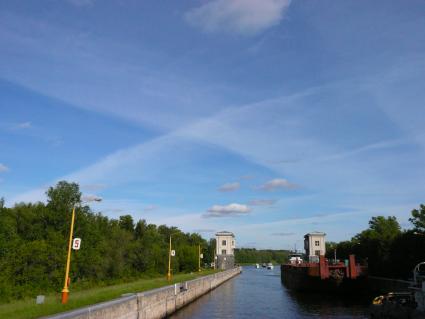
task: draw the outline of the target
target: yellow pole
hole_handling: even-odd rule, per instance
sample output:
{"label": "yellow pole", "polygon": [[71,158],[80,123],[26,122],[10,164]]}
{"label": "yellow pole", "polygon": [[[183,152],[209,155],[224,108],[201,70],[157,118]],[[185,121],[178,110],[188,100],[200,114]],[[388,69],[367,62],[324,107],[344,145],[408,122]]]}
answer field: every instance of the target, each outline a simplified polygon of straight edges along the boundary
{"label": "yellow pole", "polygon": [[62,304],[66,304],[68,301],[69,289],[68,285],[69,273],[70,266],[71,250],[73,235],[73,231],[75,216],[75,207],[74,205],[72,212],[72,216],[70,230],[69,242],[67,259],[65,276],[64,287],[62,291]]}
{"label": "yellow pole", "polygon": [[168,267],[167,280],[171,280],[171,247],[172,249],[171,242],[171,236],[170,234],[169,243],[169,252]]}
{"label": "yellow pole", "polygon": [[198,270],[200,273],[201,269],[201,252],[200,245],[198,245]]}

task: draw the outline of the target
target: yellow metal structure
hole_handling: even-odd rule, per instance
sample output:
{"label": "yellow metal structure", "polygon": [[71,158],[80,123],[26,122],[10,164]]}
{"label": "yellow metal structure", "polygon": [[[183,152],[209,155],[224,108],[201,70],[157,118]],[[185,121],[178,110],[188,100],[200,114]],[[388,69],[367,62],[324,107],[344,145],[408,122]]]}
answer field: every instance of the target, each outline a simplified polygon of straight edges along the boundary
{"label": "yellow metal structure", "polygon": [[200,273],[201,269],[201,249],[199,244],[198,246],[198,270]]}
{"label": "yellow metal structure", "polygon": [[169,243],[169,252],[168,267],[167,280],[171,281],[171,253],[172,247],[171,236],[170,234]]}
{"label": "yellow metal structure", "polygon": [[62,304],[66,304],[68,302],[69,288],[69,272],[70,268],[71,250],[73,236],[73,232],[75,217],[75,207],[74,205],[72,212],[69,241],[66,268],[65,276],[64,287],[62,291]]}

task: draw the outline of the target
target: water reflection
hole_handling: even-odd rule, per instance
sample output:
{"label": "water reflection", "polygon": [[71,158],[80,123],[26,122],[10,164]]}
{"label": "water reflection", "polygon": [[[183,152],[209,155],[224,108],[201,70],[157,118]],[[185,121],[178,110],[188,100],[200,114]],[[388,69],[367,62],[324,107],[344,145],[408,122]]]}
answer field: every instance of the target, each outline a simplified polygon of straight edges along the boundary
{"label": "water reflection", "polygon": [[191,318],[225,318],[312,318],[367,318],[367,304],[362,300],[317,294],[297,294],[286,289],[280,282],[280,269],[276,266],[274,270],[258,269],[251,267],[244,267],[243,274],[227,282],[176,313],[170,317],[174,319]]}

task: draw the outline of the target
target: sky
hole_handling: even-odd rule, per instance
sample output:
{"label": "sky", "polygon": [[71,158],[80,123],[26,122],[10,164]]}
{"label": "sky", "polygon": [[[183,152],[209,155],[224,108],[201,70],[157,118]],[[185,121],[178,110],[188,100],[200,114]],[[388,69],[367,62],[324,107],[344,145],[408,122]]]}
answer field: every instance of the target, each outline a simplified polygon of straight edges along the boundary
{"label": "sky", "polygon": [[238,247],[285,249],[301,248],[304,233],[323,230],[331,241],[347,240],[367,227],[371,216],[396,216],[403,228],[409,228],[410,211],[425,202],[425,1],[218,0],[176,1],[140,1],[78,0],[10,1],[0,2],[0,196],[5,198],[8,207],[20,202],[46,201],[45,190],[61,180],[77,182],[85,196],[95,195],[103,198],[103,202],[90,205],[92,209],[113,218],[128,214],[151,223],[176,226],[187,232],[197,232],[207,239],[220,230],[234,231]]}

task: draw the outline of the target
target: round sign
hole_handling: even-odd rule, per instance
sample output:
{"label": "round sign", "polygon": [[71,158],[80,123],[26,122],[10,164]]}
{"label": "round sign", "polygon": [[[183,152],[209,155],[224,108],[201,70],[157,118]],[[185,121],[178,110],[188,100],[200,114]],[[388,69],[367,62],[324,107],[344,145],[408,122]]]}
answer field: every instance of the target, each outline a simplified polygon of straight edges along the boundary
{"label": "round sign", "polygon": [[171,250],[171,256],[175,256],[176,253],[175,250]]}

